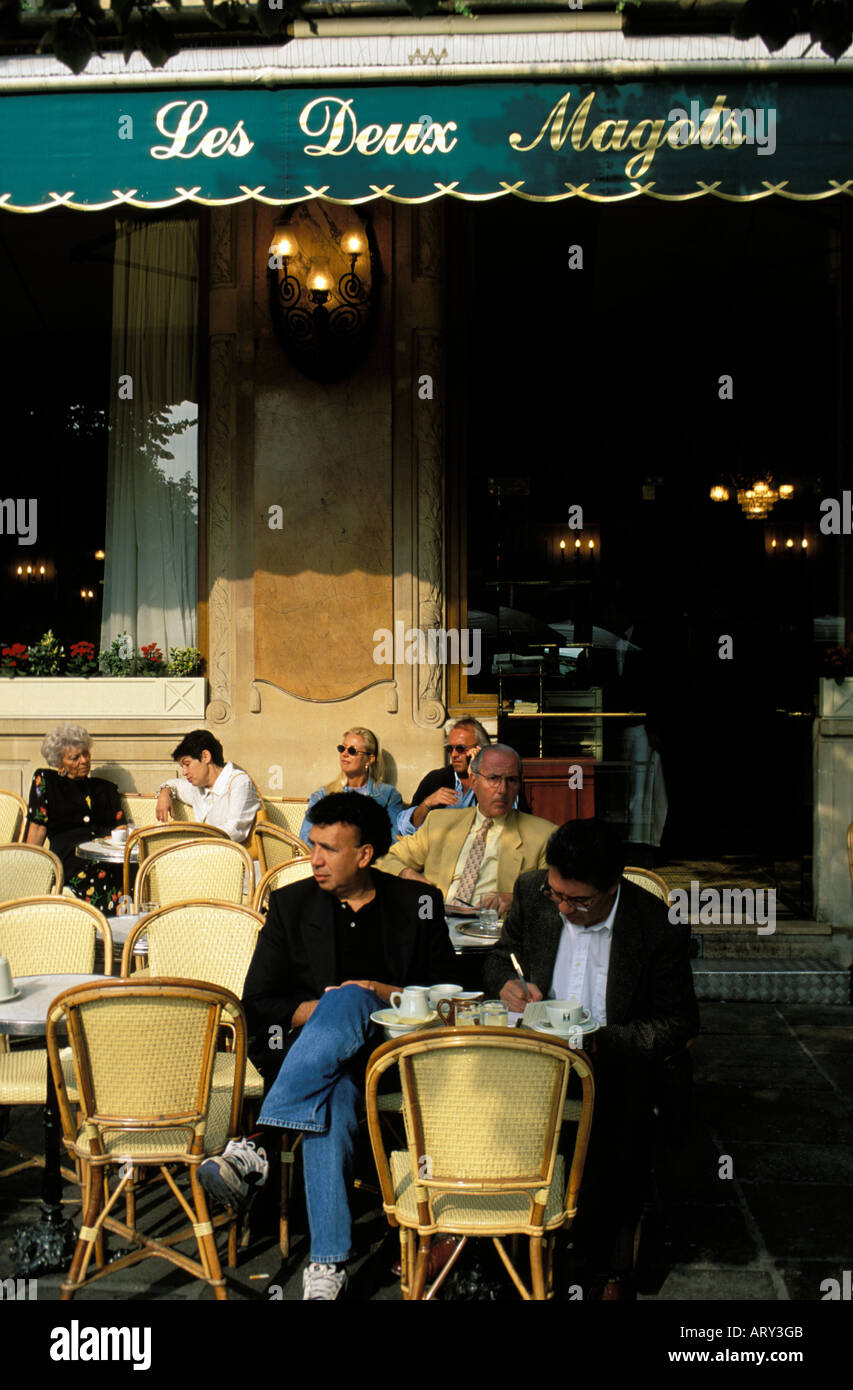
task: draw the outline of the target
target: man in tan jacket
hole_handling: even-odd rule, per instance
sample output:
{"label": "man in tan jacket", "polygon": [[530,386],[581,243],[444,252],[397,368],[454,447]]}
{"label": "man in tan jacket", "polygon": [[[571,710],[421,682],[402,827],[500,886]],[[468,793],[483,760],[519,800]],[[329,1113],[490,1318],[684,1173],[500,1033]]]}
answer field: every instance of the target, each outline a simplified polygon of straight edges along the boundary
{"label": "man in tan jacket", "polygon": [[489,906],[505,912],[511,903],[513,889],[518,876],[527,870],[545,867],[545,846],[555,827],[552,822],[511,809],[520,787],[521,762],[515,750],[503,744],[493,744],[479,752],[471,765],[476,806],[445,810],[441,816],[429,816],[414,834],[396,842],[377,866],[382,871],[430,884],[442,890],[449,911],[454,903]]}

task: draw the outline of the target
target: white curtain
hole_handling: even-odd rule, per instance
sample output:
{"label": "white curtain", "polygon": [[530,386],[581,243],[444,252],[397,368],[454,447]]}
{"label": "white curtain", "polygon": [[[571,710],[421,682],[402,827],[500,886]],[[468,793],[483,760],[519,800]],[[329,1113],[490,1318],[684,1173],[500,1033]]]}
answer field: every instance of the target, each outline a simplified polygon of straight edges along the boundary
{"label": "white curtain", "polygon": [[198,234],[194,219],[137,222],[117,222],[113,291],[113,328],[111,366],[111,396],[101,648],[107,648],[120,633],[128,632],[135,648],[155,641],[168,659],[169,649],[197,645],[197,376]]}

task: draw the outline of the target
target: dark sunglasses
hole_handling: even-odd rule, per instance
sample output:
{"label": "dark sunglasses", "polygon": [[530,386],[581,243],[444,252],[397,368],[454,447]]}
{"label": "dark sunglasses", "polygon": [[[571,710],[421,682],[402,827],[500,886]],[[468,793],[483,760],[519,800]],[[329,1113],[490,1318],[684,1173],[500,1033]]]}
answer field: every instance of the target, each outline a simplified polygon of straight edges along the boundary
{"label": "dark sunglasses", "polygon": [[467,745],[453,744],[447,744],[446,748],[448,752],[466,753],[472,750]]}
{"label": "dark sunglasses", "polygon": [[337,751],[341,754],[345,752],[352,756],[358,756],[362,754],[369,756],[366,750],[361,750],[353,746],[345,747],[342,743],[337,746]]}

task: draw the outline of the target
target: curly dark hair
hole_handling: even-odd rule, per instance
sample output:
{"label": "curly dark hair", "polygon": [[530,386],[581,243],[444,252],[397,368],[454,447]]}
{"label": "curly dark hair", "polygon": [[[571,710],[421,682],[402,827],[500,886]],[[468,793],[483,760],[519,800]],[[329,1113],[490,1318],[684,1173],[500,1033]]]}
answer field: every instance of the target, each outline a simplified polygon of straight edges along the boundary
{"label": "curly dark hair", "polygon": [[370,845],[374,852],[374,860],[383,857],[390,848],[392,841],[391,826],[387,811],[369,796],[355,792],[341,792],[328,795],[318,801],[307,813],[307,818],[312,825],[325,826],[340,823],[354,826],[359,831],[359,845]]}

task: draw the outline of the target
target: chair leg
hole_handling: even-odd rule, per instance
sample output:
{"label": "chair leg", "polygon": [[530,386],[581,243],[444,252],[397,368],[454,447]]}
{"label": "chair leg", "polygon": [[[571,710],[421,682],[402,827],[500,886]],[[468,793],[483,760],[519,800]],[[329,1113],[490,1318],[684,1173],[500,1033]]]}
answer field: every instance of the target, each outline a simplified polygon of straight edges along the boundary
{"label": "chair leg", "polygon": [[546,1295],[546,1290],[543,1266],[543,1237],[539,1236],[530,1236],[530,1259],[532,1299],[536,1301],[545,1301]]}
{"label": "chair leg", "polygon": [[61,1285],[61,1301],[70,1301],[77,1287],[85,1276],[86,1267],[91,1256],[94,1242],[82,1233],[93,1229],[97,1220],[103,1201],[103,1174],[90,1168],[91,1175],[82,1216],[81,1233],[78,1238],[68,1275]]}
{"label": "chair leg", "polygon": [[197,1221],[196,1238],[202,1265],[205,1270],[208,1282],[212,1285],[216,1299],[220,1301],[227,1301],[227,1291],[223,1277],[205,1194],[198,1178],[197,1164],[192,1164],[190,1168],[190,1181],[193,1200]]}
{"label": "chair leg", "polygon": [[426,1282],[431,1243],[431,1238],[427,1236],[419,1236],[418,1247],[411,1284],[410,1298],[414,1301],[422,1300]]}

